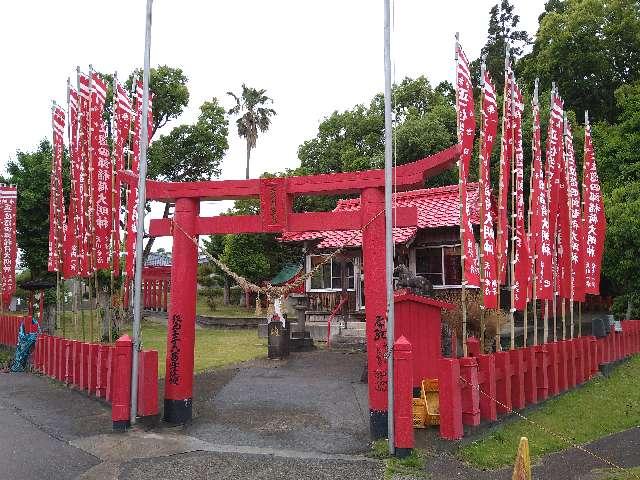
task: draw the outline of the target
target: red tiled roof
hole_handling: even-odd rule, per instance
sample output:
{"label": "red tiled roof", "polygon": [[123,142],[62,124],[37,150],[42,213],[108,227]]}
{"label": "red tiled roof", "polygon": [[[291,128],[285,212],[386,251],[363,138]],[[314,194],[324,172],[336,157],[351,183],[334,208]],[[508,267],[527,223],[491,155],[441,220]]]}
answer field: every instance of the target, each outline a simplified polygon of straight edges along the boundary
{"label": "red tiled roof", "polygon": [[[418,216],[417,227],[394,227],[393,232],[394,243],[403,243],[411,239],[419,229],[459,226],[460,207],[457,184],[450,186],[394,193],[394,205],[402,207],[416,206]],[[317,248],[359,247],[362,243],[361,232],[356,230],[344,231],[329,230],[331,231],[287,232],[282,235],[281,240],[286,242],[312,240],[320,240]],[[479,220],[478,201],[478,183],[468,183],[468,190],[469,200],[471,204],[471,219],[474,224],[478,224]],[[360,198],[339,200],[334,211],[346,212],[358,210],[360,205]]]}

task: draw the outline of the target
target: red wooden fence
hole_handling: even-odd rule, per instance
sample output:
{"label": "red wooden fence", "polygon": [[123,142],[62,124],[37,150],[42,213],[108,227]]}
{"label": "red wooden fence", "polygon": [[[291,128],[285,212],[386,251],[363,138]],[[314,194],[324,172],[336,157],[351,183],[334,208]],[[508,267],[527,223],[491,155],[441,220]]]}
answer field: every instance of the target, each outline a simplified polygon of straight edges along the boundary
{"label": "red wooden fence", "polygon": [[622,332],[612,332],[606,337],[597,339],[593,336],[583,337],[491,354],[479,354],[474,339],[470,339],[469,352],[472,357],[440,360],[439,369],[440,397],[440,433],[443,438],[453,440],[461,439],[464,433],[462,425],[476,425],[481,421],[496,421],[497,413],[509,413],[575,387],[590,379],[599,369],[600,365],[617,361],[633,354],[640,353],[640,320],[622,321]]}

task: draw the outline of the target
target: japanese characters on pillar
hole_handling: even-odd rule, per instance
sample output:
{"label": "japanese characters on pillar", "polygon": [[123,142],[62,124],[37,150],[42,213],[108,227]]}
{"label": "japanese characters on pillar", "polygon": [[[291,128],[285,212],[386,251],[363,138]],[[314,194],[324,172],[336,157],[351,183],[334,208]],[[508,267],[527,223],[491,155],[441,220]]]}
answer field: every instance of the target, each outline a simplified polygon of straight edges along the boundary
{"label": "japanese characters on pillar", "polygon": [[15,186],[0,186],[0,208],[2,216],[2,236],[1,240],[2,262],[2,293],[3,305],[8,305],[16,288],[15,272],[17,252],[16,237],[16,222],[17,190]]}
{"label": "japanese characters on pillar", "polygon": [[114,275],[119,275],[120,261],[120,218],[121,196],[121,181],[117,172],[124,170],[125,166],[124,157],[130,134],[132,115],[132,106],[127,92],[117,79],[113,82],[115,86],[114,90],[116,98],[115,102],[114,131],[115,135],[114,148],[114,168],[116,172],[114,194],[114,214],[115,216],[113,237],[114,239]]}
{"label": "japanese characters on pillar", "polygon": [[497,308],[497,301],[498,285],[495,252],[495,237],[493,221],[492,194],[490,179],[490,158],[497,131],[498,115],[496,93],[489,72],[485,71],[483,80],[482,123],[482,147],[480,153],[481,172],[480,181],[481,188],[479,195],[483,217],[481,221],[482,270],[483,304],[485,308]]}
{"label": "japanese characters on pillar", "polygon": [[536,297],[542,300],[551,300],[553,294],[552,261],[552,246],[550,232],[549,212],[547,205],[547,192],[544,173],[542,169],[541,148],[540,115],[539,105],[534,101],[533,106],[533,144],[532,148],[533,158],[531,192],[531,208],[532,212],[530,229],[532,234],[532,243],[530,247],[535,253]]}
{"label": "japanese characters on pillar", "polygon": [[502,135],[501,144],[498,207],[498,220],[496,250],[496,256],[499,284],[504,285],[507,281],[507,257],[509,237],[509,225],[507,213],[508,197],[510,181],[511,161],[513,142],[511,131],[512,116],[511,96],[513,77],[510,66],[506,64],[505,69],[505,79],[503,97]]}
{"label": "japanese characters on pillar", "polygon": [[462,239],[462,254],[464,267],[463,278],[467,285],[480,286],[480,277],[478,255],[470,213],[471,206],[468,200],[467,183],[476,125],[474,110],[473,91],[468,60],[460,46],[456,42],[456,47],[458,58],[456,69],[456,99],[459,142],[462,146],[460,157],[460,188],[461,214],[460,225],[463,230]]}
{"label": "japanese characters on pillar", "polygon": [[[129,191],[127,200],[128,204],[127,213],[126,250],[126,268],[125,272],[128,277],[132,279],[134,272],[137,224],[138,187],[135,184]],[[143,90],[142,81],[138,81],[136,85],[136,96],[132,156],[131,169],[136,177],[139,173],[140,147],[142,109],[143,104],[142,100]],[[149,140],[151,139],[152,127],[152,95],[150,94],[149,102],[148,123]]]}
{"label": "japanese characters on pillar", "polygon": [[55,105],[52,114],[53,138],[53,151],[52,166],[50,184],[50,196],[49,215],[50,219],[49,234],[49,242],[48,271],[58,271],[60,266],[61,243],[63,238],[64,212],[64,198],[62,188],[62,165],[64,145],[65,112],[62,107]]}
{"label": "japanese characters on pillar", "polygon": [[581,238],[582,240],[582,226],[581,203],[572,133],[569,122],[567,119],[566,146],[566,157],[567,161],[566,170],[568,190],[568,203],[570,226],[569,242],[570,252],[570,297],[575,300],[583,303],[585,299],[584,284],[584,269],[582,265]]}
{"label": "japanese characters on pillar", "polygon": [[585,288],[585,293],[596,295],[600,293],[600,275],[606,228],[606,221],[603,202],[597,170],[595,157],[591,135],[591,129],[588,119],[587,113],[585,113],[586,120],[585,125],[584,159],[583,174],[583,199],[584,203],[583,226],[583,235],[582,240],[583,244]]}
{"label": "japanese characters on pillar", "polygon": [[517,310],[525,310],[527,303],[527,294],[531,277],[529,250],[526,233],[525,220],[524,189],[524,158],[522,140],[522,115],[524,108],[522,94],[514,79],[513,86],[514,90],[513,103],[513,115],[512,122],[514,143],[515,169],[515,231],[513,232],[515,244],[515,249],[513,258],[514,266],[514,277],[512,284],[514,303],[513,307]]}
{"label": "japanese characters on pillar", "polygon": [[106,84],[102,80],[98,74],[94,72],[91,79],[91,134],[92,166],[93,204],[95,219],[95,228],[94,245],[96,268],[101,269],[110,268],[110,244],[113,218],[112,201],[112,170],[111,159],[106,137],[106,127],[103,116],[107,90]]}

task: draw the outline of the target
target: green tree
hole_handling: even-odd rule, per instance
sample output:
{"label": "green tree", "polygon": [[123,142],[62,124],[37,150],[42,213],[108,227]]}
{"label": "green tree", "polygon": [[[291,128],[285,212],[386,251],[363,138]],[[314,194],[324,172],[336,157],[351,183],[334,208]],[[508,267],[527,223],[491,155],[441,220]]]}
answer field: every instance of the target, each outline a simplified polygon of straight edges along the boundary
{"label": "green tree", "polygon": [[524,30],[517,30],[520,19],[514,12],[514,6],[507,0],[503,0],[498,4],[494,5],[490,10],[490,16],[486,42],[481,51],[481,57],[472,62],[470,66],[475,86],[480,85],[480,70],[481,58],[485,58],[486,67],[491,74],[498,92],[502,92],[504,87],[505,48],[509,45],[511,57],[519,58],[523,54],[523,50],[531,41],[529,34]]}
{"label": "green tree", "polygon": [[[176,127],[167,135],[162,135],[149,146],[148,178],[168,181],[183,182],[209,180],[214,177],[218,177],[221,173],[220,164],[225,153],[228,148],[228,122],[226,118],[224,109],[219,105],[217,99],[213,99],[200,105],[200,114],[196,123],[192,125],[183,125]],[[145,247],[144,258],[148,256],[154,243],[154,237],[150,237]],[[170,212],[170,204],[166,202],[162,218],[167,218]]]}
{"label": "green tree", "polygon": [[[17,203],[17,216],[16,220],[17,242],[21,252],[21,266],[30,270],[35,279],[47,271],[48,255],[49,216],[50,179],[52,160],[52,146],[48,140],[42,140],[35,152],[26,152],[18,151],[15,159],[9,160],[7,167],[8,176],[1,181],[16,185],[18,194]],[[63,182],[68,186],[68,171],[65,169]]]}
{"label": "green tree", "polygon": [[[316,137],[306,141],[298,148],[298,154],[301,164],[298,174],[331,173],[379,168],[384,164],[384,96],[378,93],[367,106],[359,105],[343,112],[334,112],[320,123]],[[427,79],[422,76],[416,79],[405,78],[398,84],[393,86],[392,94],[394,101],[396,153],[396,163],[401,164],[414,161],[439,151],[456,143],[456,122],[450,83],[444,83],[433,89]]]}
{"label": "green tree", "polygon": [[640,249],[640,181],[636,180],[622,185],[612,190],[609,194],[605,195],[605,206],[607,221],[607,227],[605,253],[603,260],[603,273],[613,284],[618,294],[626,298],[628,311],[633,310],[633,305],[638,306],[640,301],[640,257],[638,253]]}
{"label": "green tree", "polygon": [[[171,120],[176,118],[181,115],[184,109],[188,105],[190,95],[187,85],[188,79],[182,69],[163,65],[150,69],[149,89],[154,94],[153,103],[153,128],[150,139],[156,131],[164,126]],[[134,78],[138,79],[142,79],[142,69],[136,69],[129,77],[125,84],[128,89],[131,89]]]}
{"label": "green tree", "polygon": [[238,135],[246,140],[246,179],[249,179],[249,170],[251,150],[256,147],[257,140],[259,132],[266,132],[270,125],[272,116],[277,113],[274,109],[266,107],[267,104],[274,103],[272,99],[266,95],[266,89],[258,89],[247,87],[243,82],[241,95],[237,95],[232,92],[227,92],[227,94],[233,97],[237,104],[227,112],[231,115],[240,115],[236,122],[237,126]]}
{"label": "green tree", "polygon": [[555,0],[550,3],[541,18],[532,52],[524,57],[518,65],[518,70],[530,85],[537,76],[543,85],[549,85],[552,81],[556,82],[566,105],[570,105],[580,116],[587,108],[594,121],[604,120],[614,122],[617,115],[614,93],[620,86],[640,80],[640,2],[633,0],[614,0],[606,2],[599,0]]}

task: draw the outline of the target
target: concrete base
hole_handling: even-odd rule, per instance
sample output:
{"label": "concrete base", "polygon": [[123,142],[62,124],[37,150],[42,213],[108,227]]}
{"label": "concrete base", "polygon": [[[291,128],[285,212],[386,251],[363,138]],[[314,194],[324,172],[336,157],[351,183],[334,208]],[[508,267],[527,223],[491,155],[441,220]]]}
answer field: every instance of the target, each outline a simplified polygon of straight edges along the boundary
{"label": "concrete base", "polygon": [[192,420],[192,398],[181,400],[164,399],[164,421],[171,424],[184,424]]}

